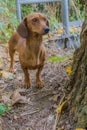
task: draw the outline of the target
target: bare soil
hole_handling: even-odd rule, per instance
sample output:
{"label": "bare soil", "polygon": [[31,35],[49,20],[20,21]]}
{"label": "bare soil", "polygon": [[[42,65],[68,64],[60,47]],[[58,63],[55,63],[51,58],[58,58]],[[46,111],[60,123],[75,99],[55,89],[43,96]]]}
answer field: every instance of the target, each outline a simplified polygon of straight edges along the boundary
{"label": "bare soil", "polygon": [[[59,103],[64,94],[62,90],[63,90],[65,82],[70,78],[66,72],[65,67],[69,62],[69,59],[52,63],[52,62],[48,60],[47,59],[42,72],[42,78],[45,83],[45,86],[40,88],[37,88],[35,85],[35,75],[36,71],[30,71],[30,73],[32,85],[29,89],[23,89],[24,88],[23,83],[23,79],[24,79],[22,70],[19,62],[18,57],[16,54],[14,66],[15,66],[14,78],[12,79],[6,78],[2,76],[0,78],[0,89],[4,88],[3,94],[9,94],[17,89],[21,88],[23,90],[22,95],[27,97],[27,103],[19,103],[14,105],[10,111],[6,113],[1,117],[2,121],[2,130],[54,130],[55,121],[56,115],[56,107]],[[57,130],[73,130],[73,123],[74,123],[72,119],[69,115],[68,107],[66,107],[63,111],[61,115],[61,117],[58,123],[58,127]],[[51,56],[52,55],[64,56],[67,55],[67,57],[71,55],[73,53],[72,49],[59,49],[54,46],[50,46],[52,47],[47,48],[47,57]],[[3,63],[2,67],[2,71],[4,71],[8,72],[9,68],[9,64],[10,64],[7,51],[7,47],[3,45],[1,45],[0,48],[0,59],[2,59]]]}

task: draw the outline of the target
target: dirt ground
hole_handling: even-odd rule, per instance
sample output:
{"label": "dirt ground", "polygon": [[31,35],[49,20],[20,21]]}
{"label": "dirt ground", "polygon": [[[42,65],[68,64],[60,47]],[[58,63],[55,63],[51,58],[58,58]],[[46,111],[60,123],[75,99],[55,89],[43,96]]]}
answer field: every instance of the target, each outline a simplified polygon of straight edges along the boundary
{"label": "dirt ground", "polygon": [[[1,94],[1,95],[6,94],[10,94],[14,91],[18,89],[20,89],[22,90],[21,95],[25,96],[27,98],[27,102],[25,103],[18,103],[14,105],[10,111],[2,115],[1,119],[2,121],[2,130],[54,130],[56,115],[56,107],[59,103],[64,94],[62,90],[63,90],[64,85],[68,78],[69,78],[66,72],[65,67],[68,64],[69,60],[65,60],[52,63],[51,61],[47,60],[46,60],[42,73],[42,78],[45,83],[45,86],[41,88],[37,88],[35,85],[35,75],[36,71],[30,71],[30,73],[32,85],[29,89],[24,89],[23,86],[23,79],[24,79],[22,70],[21,69],[20,64],[18,60],[18,56],[16,56],[15,61],[15,71],[12,79],[7,78],[7,77],[2,75],[0,78],[0,90],[4,89],[3,90],[3,91]],[[68,108],[66,107],[63,111],[60,119],[58,122],[58,128],[55,130],[73,130],[73,123],[74,123],[72,119],[69,115]],[[48,48],[47,49],[47,57],[48,57],[52,55],[64,56],[67,55],[67,57],[71,55],[73,53],[72,49],[62,49],[56,48],[54,45]],[[2,65],[1,69],[6,72],[8,73],[9,68],[9,64],[10,64],[7,51],[7,47],[3,45],[1,45],[0,48],[0,60],[1,58],[3,64]]]}

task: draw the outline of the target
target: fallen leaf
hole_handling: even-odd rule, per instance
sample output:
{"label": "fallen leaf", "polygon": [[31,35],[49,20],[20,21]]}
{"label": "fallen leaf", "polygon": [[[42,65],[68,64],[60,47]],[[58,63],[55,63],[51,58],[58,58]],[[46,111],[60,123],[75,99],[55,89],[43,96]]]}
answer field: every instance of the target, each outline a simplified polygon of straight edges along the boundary
{"label": "fallen leaf", "polygon": [[10,57],[6,57],[6,59],[9,63],[11,61]]}
{"label": "fallen leaf", "polygon": [[7,47],[8,49],[8,43],[4,43],[6,44],[1,44],[2,47]]}
{"label": "fallen leaf", "polygon": [[63,108],[66,103],[66,101],[65,101],[63,102],[61,103],[63,104],[58,105],[56,109],[57,114],[58,113],[61,113]]}
{"label": "fallen leaf", "polygon": [[75,31],[76,27],[75,26],[71,26],[69,29],[69,30],[71,33]]}
{"label": "fallen leaf", "polygon": [[57,102],[58,98],[58,95],[54,95],[53,100],[53,101]]}
{"label": "fallen leaf", "polygon": [[16,116],[15,114],[13,118],[15,119],[13,120],[15,120],[19,119],[18,118],[17,114]]}
{"label": "fallen leaf", "polygon": [[[6,57],[5,59],[9,62],[11,62],[11,61],[10,57]],[[17,56],[14,60],[15,62],[19,62],[19,58]]]}
{"label": "fallen leaf", "polygon": [[7,79],[13,80],[14,78],[14,77],[13,73],[8,72],[6,71],[2,71],[2,76]]}
{"label": "fallen leaf", "polygon": [[69,74],[67,75],[70,75],[72,71],[71,66],[67,65],[65,68],[67,73]]}
{"label": "fallen leaf", "polygon": [[63,28],[59,27],[61,28],[57,28],[56,31],[58,34],[64,33],[63,32]]}
{"label": "fallen leaf", "polygon": [[7,95],[2,95],[2,99],[1,99],[3,103],[7,104],[7,103],[11,104],[12,102],[9,96]]}
{"label": "fallen leaf", "polygon": [[25,96],[21,96],[19,92],[16,90],[16,92],[15,90],[11,96],[12,101],[12,105],[16,104],[17,103],[27,103],[27,98]]}

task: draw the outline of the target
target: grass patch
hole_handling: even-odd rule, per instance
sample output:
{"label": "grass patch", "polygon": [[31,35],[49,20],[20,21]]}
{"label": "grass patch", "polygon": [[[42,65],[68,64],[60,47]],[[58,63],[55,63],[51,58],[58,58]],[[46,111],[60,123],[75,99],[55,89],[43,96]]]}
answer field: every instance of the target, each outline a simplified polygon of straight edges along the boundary
{"label": "grass patch", "polygon": [[66,57],[56,56],[52,56],[46,59],[49,60],[53,62],[53,63],[58,61],[62,61],[66,59]]}

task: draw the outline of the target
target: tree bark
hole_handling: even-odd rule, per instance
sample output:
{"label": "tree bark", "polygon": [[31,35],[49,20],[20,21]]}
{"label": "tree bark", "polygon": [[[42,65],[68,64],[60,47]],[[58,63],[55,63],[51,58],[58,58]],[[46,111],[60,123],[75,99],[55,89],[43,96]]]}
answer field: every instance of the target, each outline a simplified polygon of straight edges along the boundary
{"label": "tree bark", "polygon": [[[70,114],[71,114],[75,115],[73,116],[76,122],[76,128],[82,128],[87,129],[87,14],[86,12],[86,17],[84,22],[82,26],[82,30],[80,36],[80,41],[81,43],[79,48],[77,48],[74,54],[72,68],[72,73],[70,77],[70,79],[65,86],[65,90],[67,95],[68,93],[67,99],[69,103],[70,109]],[[87,0],[85,0],[85,10],[87,13]]]}

